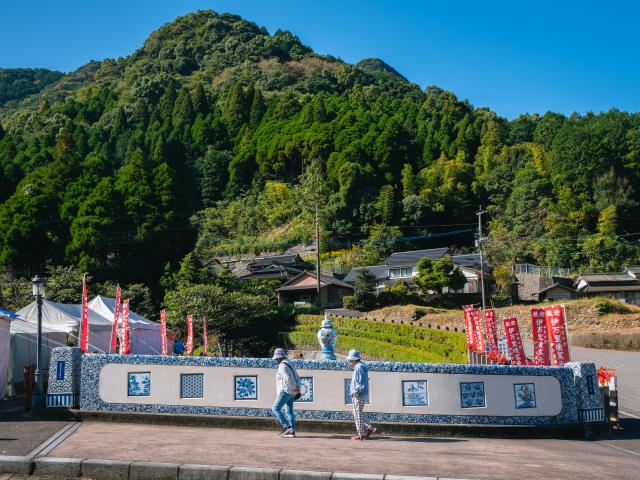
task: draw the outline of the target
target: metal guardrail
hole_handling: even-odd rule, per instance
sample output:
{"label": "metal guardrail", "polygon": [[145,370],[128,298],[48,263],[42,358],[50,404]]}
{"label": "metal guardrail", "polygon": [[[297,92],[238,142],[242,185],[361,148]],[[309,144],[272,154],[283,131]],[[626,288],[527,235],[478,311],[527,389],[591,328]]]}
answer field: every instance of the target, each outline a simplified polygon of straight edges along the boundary
{"label": "metal guardrail", "polygon": [[522,273],[529,274],[542,275],[546,275],[553,276],[551,275],[562,276],[570,276],[574,274],[574,271],[570,268],[561,267],[541,266],[525,263],[527,264],[513,264],[513,270],[514,274]]}

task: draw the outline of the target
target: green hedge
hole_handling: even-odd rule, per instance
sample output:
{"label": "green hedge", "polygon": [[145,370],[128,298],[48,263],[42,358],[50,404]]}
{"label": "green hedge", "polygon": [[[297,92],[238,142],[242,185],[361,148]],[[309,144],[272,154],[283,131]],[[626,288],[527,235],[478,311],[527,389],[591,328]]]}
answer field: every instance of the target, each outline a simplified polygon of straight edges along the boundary
{"label": "green hedge", "polygon": [[[376,322],[366,320],[338,318],[333,320],[339,335],[338,350],[342,353],[354,348],[359,350],[366,356],[389,361],[406,361],[436,363],[466,363],[465,334],[422,328],[424,327]],[[318,349],[316,333],[323,317],[316,315],[299,315],[295,329],[291,332],[283,334],[290,348],[307,348]]]}

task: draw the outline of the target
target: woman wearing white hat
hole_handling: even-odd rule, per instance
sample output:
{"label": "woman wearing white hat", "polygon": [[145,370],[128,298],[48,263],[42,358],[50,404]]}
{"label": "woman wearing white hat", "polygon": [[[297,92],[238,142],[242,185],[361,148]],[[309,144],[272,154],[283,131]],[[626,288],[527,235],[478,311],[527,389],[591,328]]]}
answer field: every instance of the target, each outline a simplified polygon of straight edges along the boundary
{"label": "woman wearing white hat", "polygon": [[[278,369],[276,374],[277,396],[272,409],[282,428],[280,436],[288,438],[295,438],[295,425],[294,402],[299,394],[301,385],[300,378],[294,366],[290,364],[287,359],[285,350],[281,348],[276,348],[274,352],[273,358],[278,364]],[[284,406],[287,416],[283,415],[281,410]]]}
{"label": "woman wearing white hat", "polygon": [[364,411],[365,400],[368,393],[368,370],[361,360],[360,352],[356,350],[350,350],[347,359],[354,368],[350,388],[350,392],[352,399],[354,419],[356,425],[357,435],[351,438],[355,440],[367,440],[371,434],[376,432],[376,428],[366,422],[364,416]]}

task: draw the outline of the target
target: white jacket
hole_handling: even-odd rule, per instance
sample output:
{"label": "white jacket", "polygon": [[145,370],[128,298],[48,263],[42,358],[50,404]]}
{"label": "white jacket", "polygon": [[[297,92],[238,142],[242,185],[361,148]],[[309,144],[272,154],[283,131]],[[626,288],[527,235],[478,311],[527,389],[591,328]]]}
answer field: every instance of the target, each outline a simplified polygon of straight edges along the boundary
{"label": "white jacket", "polygon": [[286,360],[284,360],[279,364],[276,376],[276,385],[278,394],[283,391],[290,394],[296,393],[296,392],[300,387],[300,378],[294,366]]}

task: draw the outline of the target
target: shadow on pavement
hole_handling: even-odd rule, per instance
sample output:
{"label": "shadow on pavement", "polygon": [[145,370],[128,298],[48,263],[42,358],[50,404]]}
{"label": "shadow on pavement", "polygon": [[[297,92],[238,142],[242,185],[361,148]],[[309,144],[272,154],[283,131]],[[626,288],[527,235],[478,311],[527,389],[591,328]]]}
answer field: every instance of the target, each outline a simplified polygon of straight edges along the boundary
{"label": "shadow on pavement", "polygon": [[[396,437],[375,435],[368,439],[367,442],[378,441],[400,442],[423,443],[446,443],[465,442],[468,440],[462,439],[443,438],[409,437]],[[343,440],[356,443],[356,440],[352,440],[351,436],[339,435],[309,435],[303,434],[298,437],[306,439],[320,439]]]}

